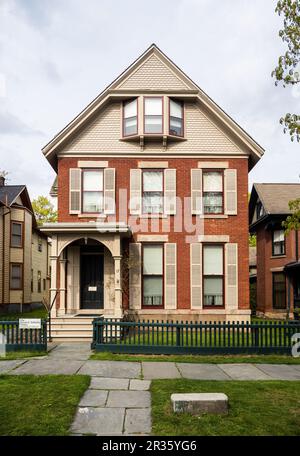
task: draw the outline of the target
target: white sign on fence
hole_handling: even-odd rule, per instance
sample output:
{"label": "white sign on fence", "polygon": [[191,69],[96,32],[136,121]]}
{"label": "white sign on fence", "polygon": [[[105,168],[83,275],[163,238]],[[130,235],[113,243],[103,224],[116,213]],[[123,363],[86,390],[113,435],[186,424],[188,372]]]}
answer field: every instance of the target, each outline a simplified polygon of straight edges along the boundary
{"label": "white sign on fence", "polygon": [[41,319],[29,319],[21,318],[23,319],[19,319],[19,329],[41,329]]}
{"label": "white sign on fence", "polygon": [[5,357],[6,355],[6,338],[5,334],[4,334],[0,332],[0,357]]}

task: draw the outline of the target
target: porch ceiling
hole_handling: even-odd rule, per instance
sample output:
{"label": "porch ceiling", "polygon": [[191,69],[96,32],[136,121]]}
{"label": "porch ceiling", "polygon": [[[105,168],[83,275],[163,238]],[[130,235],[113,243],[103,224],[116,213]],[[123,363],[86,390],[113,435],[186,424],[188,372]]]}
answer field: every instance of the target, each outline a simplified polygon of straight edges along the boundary
{"label": "porch ceiling", "polygon": [[131,236],[131,231],[129,226],[123,223],[93,222],[79,222],[75,223],[71,222],[59,222],[57,223],[48,223],[43,225],[40,229],[43,232],[48,234],[67,233],[112,233],[116,234],[119,233],[125,236]]}

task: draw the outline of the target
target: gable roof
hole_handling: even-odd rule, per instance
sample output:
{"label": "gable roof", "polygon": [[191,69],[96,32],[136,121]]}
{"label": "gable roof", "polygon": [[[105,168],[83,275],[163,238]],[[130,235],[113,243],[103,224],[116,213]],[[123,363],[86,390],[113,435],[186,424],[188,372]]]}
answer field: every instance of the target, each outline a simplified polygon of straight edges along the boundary
{"label": "gable roof", "polygon": [[71,135],[85,124],[113,95],[136,92],[141,90],[136,90],[135,85],[140,76],[149,70],[147,65],[152,64],[151,69],[153,69],[153,62],[155,70],[148,79],[148,85],[142,90],[151,90],[158,91],[157,87],[163,76],[167,81],[167,88],[173,92],[186,93],[193,95],[214,115],[242,142],[249,152],[253,165],[260,159],[265,150],[243,129],[227,114],[196,84],[170,59],[153,43],[149,48],[124,71],[88,105],[47,144],[43,147],[42,152],[56,171],[57,166],[56,153],[58,147],[62,145]]}
{"label": "gable roof", "polygon": [[[0,187],[0,199],[4,205],[8,206],[6,207],[11,207],[19,196],[20,196],[23,191],[27,191],[26,186],[24,185],[5,185]],[[29,200],[29,195],[28,198]]]}
{"label": "gable roof", "polygon": [[294,200],[300,197],[300,184],[294,183],[261,183],[253,185],[259,198],[263,206],[266,213],[270,215],[281,214],[290,214],[291,212],[288,205],[289,201]]}

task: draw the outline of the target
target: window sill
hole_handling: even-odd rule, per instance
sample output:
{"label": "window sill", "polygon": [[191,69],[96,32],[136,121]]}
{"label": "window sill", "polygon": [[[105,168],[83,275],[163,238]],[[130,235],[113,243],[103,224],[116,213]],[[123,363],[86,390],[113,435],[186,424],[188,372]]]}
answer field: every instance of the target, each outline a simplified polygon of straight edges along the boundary
{"label": "window sill", "polygon": [[286,255],[273,255],[269,258],[273,259],[277,259],[278,257],[278,259],[282,258],[286,258]]}
{"label": "window sill", "polygon": [[205,219],[227,219],[229,216],[225,214],[204,214],[201,216],[200,214],[200,218],[201,217]]}
{"label": "window sill", "polygon": [[107,215],[102,213],[96,214],[91,214],[87,213],[85,214],[83,213],[78,215],[78,218],[106,218],[107,216]]}
{"label": "window sill", "polygon": [[164,214],[142,214],[137,216],[141,219],[164,219],[168,218],[168,215]]}

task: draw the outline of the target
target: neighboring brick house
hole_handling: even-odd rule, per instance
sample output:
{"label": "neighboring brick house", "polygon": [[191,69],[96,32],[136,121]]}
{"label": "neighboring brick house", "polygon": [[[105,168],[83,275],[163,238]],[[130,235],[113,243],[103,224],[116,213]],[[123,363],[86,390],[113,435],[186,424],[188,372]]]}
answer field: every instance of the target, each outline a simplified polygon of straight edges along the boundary
{"label": "neighboring brick house", "polygon": [[249,208],[250,232],[257,235],[257,311],[269,316],[286,317],[289,308],[291,317],[295,308],[300,308],[300,269],[299,254],[300,234],[293,231],[286,237],[282,224],[290,213],[288,202],[300,198],[300,184],[261,183],[253,186],[250,199]]}
{"label": "neighboring brick house", "polygon": [[[58,175],[50,193],[58,195],[58,223],[45,225],[41,230],[52,236],[52,291],[54,335],[60,337],[91,336],[90,321],[93,315],[103,314],[107,317],[122,317],[124,312],[148,319],[222,320],[249,320],[248,219],[248,172],[261,157],[264,150],[165,55],[153,44],[126,70],[44,147],[43,153]],[[129,268],[128,281],[126,275],[126,264]]]}
{"label": "neighboring brick house", "polygon": [[36,305],[41,305],[43,298],[49,299],[49,287],[50,283],[49,268],[49,249],[48,236],[38,230],[27,190],[24,185],[5,185],[4,177],[0,177],[0,312],[21,311],[31,310]]}

